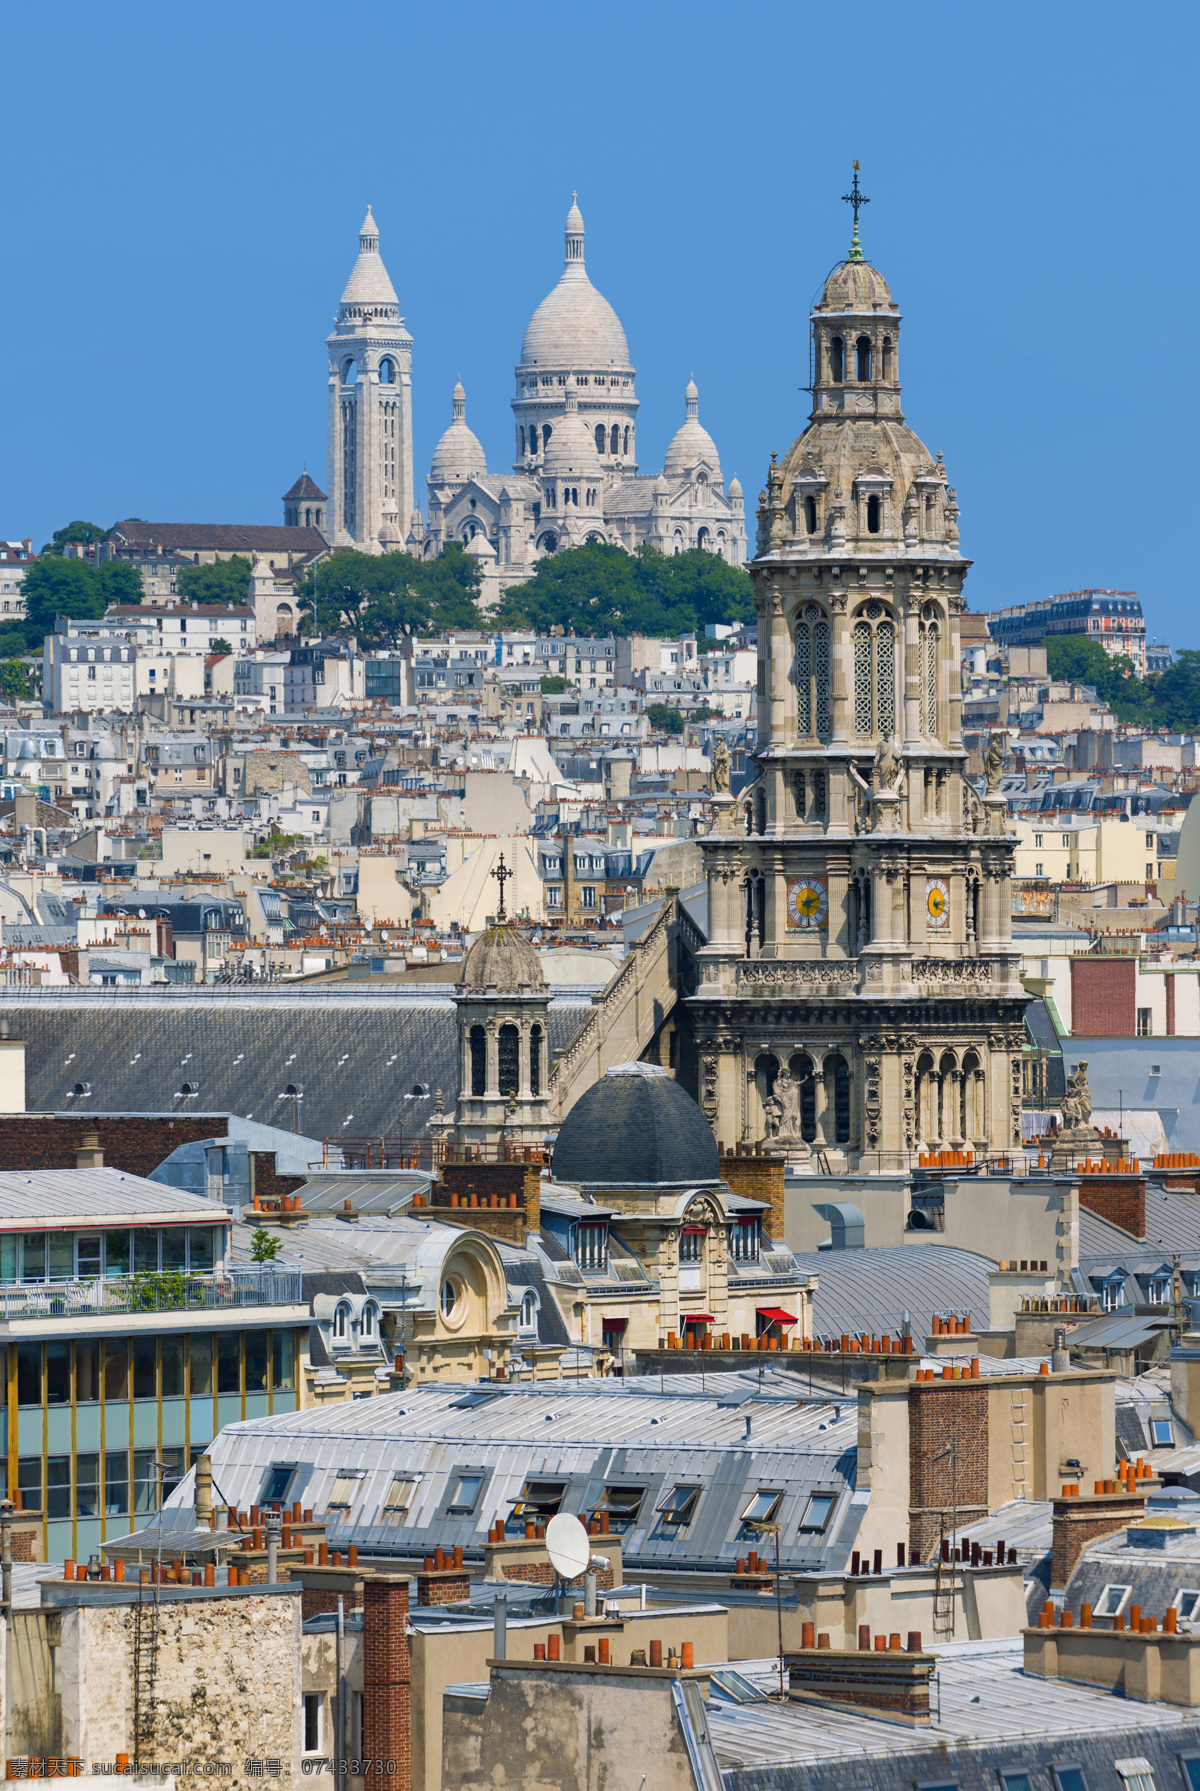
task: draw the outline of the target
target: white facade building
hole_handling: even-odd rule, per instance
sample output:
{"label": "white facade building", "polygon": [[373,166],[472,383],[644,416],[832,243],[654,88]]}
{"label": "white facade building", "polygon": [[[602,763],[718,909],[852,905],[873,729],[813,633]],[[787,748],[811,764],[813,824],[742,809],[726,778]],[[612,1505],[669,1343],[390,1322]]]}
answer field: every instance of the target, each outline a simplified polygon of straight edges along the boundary
{"label": "white facade building", "polygon": [[328,530],[335,545],[373,553],[403,549],[413,503],[411,396],[411,338],[400,315],[397,297],[380,255],[378,231],[369,208],[360,233],[360,251],[341,299],[337,322],[327,341],[329,361],[328,455]]}
{"label": "white facade building", "polygon": [[116,712],[133,713],[136,706],[137,647],[119,638],[106,642],[56,631],[45,637],[43,656],[43,698],[54,714]]}

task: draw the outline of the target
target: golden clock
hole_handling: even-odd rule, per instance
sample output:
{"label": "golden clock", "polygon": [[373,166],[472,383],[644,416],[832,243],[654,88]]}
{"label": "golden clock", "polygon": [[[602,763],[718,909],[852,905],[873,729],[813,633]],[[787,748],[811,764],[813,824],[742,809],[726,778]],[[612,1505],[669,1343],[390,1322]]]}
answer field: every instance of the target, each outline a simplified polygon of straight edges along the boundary
{"label": "golden clock", "polygon": [[787,890],[787,914],[789,927],[793,929],[818,929],[825,921],[828,910],[828,900],[826,884],[822,879],[810,877],[795,880],[789,883]]}
{"label": "golden clock", "polygon": [[928,878],[927,883],[926,903],[927,923],[930,928],[946,928],[949,923],[949,889],[946,880],[941,878]]}

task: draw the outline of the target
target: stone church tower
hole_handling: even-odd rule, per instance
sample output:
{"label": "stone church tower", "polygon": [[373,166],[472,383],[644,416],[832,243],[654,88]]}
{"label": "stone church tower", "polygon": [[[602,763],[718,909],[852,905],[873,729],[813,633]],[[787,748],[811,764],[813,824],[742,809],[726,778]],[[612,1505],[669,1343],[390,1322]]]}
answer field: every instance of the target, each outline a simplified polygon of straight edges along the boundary
{"label": "stone church tower", "polygon": [[396,294],[379,253],[379,233],[369,207],[361,230],[359,254],[341,299],[337,321],[327,340],[329,360],[328,475],[329,537],[335,545],[374,553],[403,549],[413,506],[411,383],[411,337],[403,325]]}
{"label": "stone church tower", "polygon": [[944,469],[905,423],[899,377],[900,314],[884,279],[862,256],[856,208],[850,256],[832,270],[811,316],[813,405],[808,426],[770,474],[760,501],[757,556],[750,565],[758,616],[758,739],[755,776],[737,798],[718,803],[718,822],[704,843],[711,921],[696,992],[688,1002],[700,1054],[700,1103],[722,1141],[775,1137],[798,1160],[816,1153],[833,1168],[905,1169],[919,1150],[1001,1151],[1019,1142],[1024,996],[1009,927],[1012,854],[1002,797],[980,796],[966,778],[960,719],[959,622],[968,563],[959,551],[958,506]]}

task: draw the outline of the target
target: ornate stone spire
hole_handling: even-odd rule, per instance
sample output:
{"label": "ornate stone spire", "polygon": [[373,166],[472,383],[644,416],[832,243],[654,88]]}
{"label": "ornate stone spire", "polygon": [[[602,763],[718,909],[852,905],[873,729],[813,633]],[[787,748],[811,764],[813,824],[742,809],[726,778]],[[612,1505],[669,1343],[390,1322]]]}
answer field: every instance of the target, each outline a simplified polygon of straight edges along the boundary
{"label": "ornate stone spire", "polygon": [[576,202],[577,196],[573,191],[572,204],[567,216],[565,230],[565,263],[568,268],[574,265],[582,267],[584,263],[584,224],[581,213]]}

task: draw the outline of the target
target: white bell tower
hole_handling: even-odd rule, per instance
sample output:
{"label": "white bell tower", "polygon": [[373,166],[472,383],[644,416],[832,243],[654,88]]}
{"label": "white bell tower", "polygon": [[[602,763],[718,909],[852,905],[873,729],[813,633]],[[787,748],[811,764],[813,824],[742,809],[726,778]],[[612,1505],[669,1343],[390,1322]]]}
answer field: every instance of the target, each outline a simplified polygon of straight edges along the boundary
{"label": "white bell tower", "polygon": [[411,338],[400,315],[397,297],[379,253],[379,232],[369,207],[360,234],[359,254],[342,296],[334,329],[327,338],[329,358],[329,534],[335,545],[376,553],[403,549],[413,507],[411,388]]}

